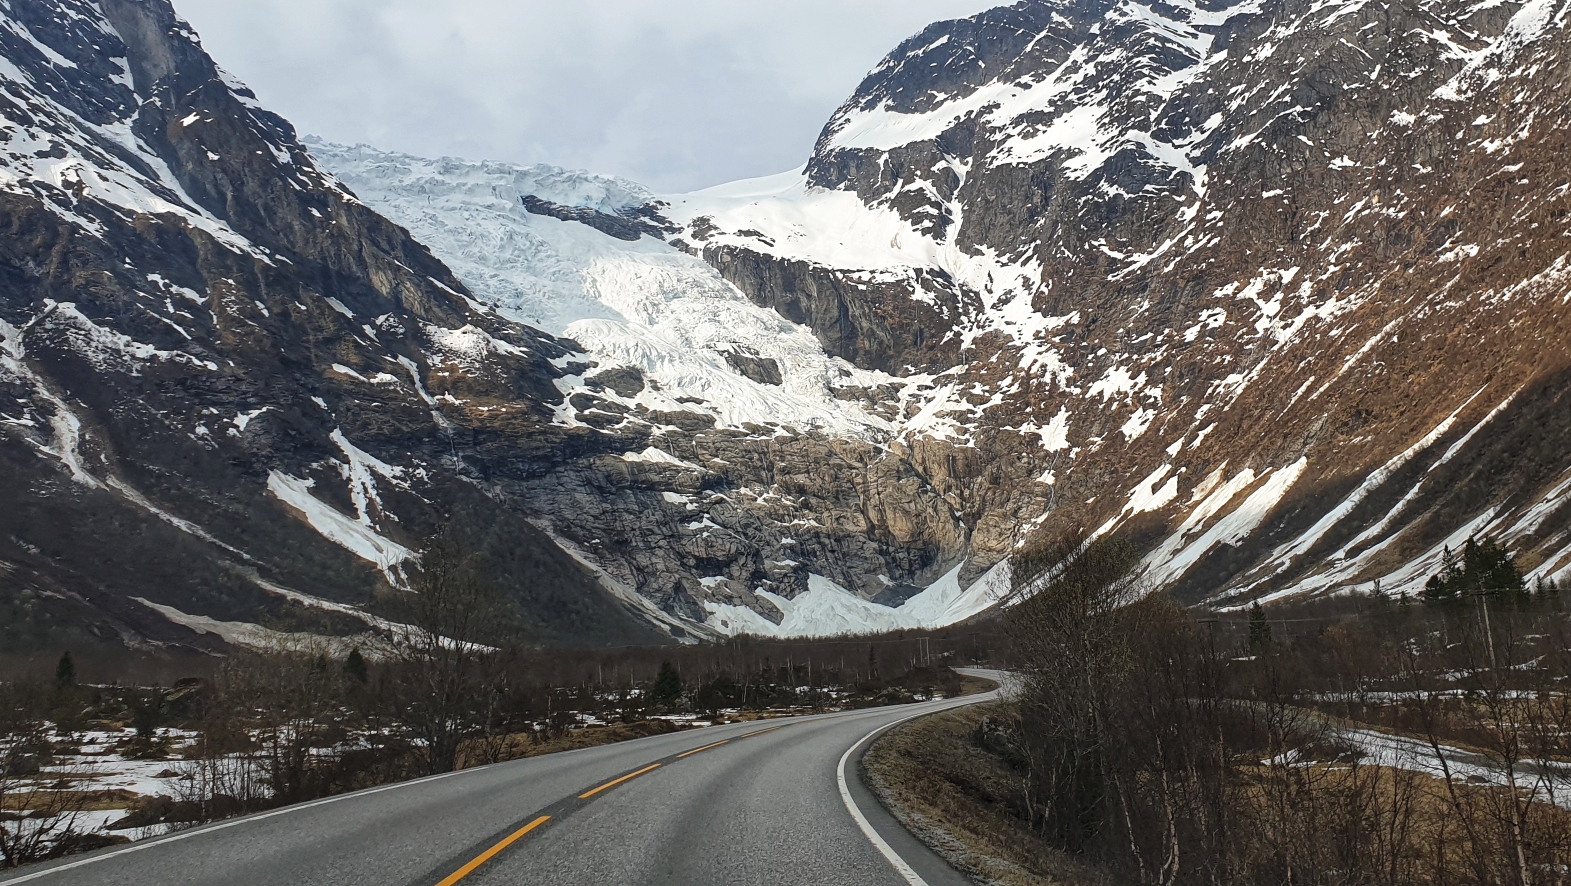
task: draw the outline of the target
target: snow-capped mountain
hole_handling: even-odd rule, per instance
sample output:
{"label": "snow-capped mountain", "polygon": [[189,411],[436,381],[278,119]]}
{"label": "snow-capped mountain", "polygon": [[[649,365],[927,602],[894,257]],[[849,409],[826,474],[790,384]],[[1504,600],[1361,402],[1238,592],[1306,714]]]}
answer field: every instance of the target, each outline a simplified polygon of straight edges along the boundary
{"label": "snow-capped mountain", "polygon": [[71,644],[204,647],[305,634],[365,632],[377,625],[377,598],[397,584],[407,552],[443,523],[487,553],[516,600],[520,629],[544,638],[650,640],[661,618],[645,600],[611,587],[535,528],[492,463],[546,465],[566,452],[593,452],[600,434],[555,425],[564,398],[557,384],[582,369],[571,347],[484,309],[425,247],[369,209],[315,164],[287,122],[261,108],[250,91],[217,68],[164,0],[11,0],[0,8],[0,293],[0,443],[7,477],[0,487],[0,598],[13,616],[3,629],[8,650]]}
{"label": "snow-capped mountain", "polygon": [[[676,231],[660,218],[657,198],[628,182],[553,168],[419,158],[310,141],[314,156],[367,203],[430,245],[480,300],[511,319],[533,324],[581,347],[593,370],[562,381],[569,396],[556,416],[558,424],[629,435],[628,450],[610,468],[567,463],[530,488],[543,525],[622,585],[637,589],[680,617],[721,633],[802,635],[868,632],[949,624],[974,616],[997,601],[998,581],[958,585],[958,566],[965,561],[966,541],[941,498],[889,444],[921,379],[897,379],[826,354],[812,331],[752,302],[710,266],[660,239]],[[637,474],[632,490],[606,484],[607,470]]]}
{"label": "snow-capped mountain", "polygon": [[1570,460],[1551,442],[1565,425],[1568,176],[1561,158],[1567,110],[1566,3],[1247,0],[1241,3],[1028,0],[962,21],[937,23],[893,52],[830,120],[807,166],[792,174],[667,199],[679,246],[701,255],[756,302],[813,327],[828,352],[890,374],[933,373],[933,391],[897,432],[921,466],[975,452],[936,478],[968,529],[973,565],[1007,553],[1023,527],[1061,518],[1131,534],[1149,546],[1148,580],[1195,597],[1322,591],[1380,580],[1392,592],[1417,591],[1445,548],[1479,532],[1504,537],[1540,577],[1571,570]]}
{"label": "snow-capped mountain", "polygon": [[420,158],[298,141],[291,127],[213,63],[165,0],[13,0],[0,11],[0,270],[0,436],[6,460],[0,591],[34,636],[193,646],[372,630],[411,550],[442,525],[485,553],[515,600],[518,628],[545,639],[688,639],[742,632],[795,635],[945,625],[985,612],[1008,576],[999,564],[1029,531],[1057,520],[1126,533],[1148,548],[1147,579],[1195,600],[1325,591],[1380,579],[1390,592],[1415,591],[1447,545],[1481,532],[1502,536],[1540,577],[1571,571],[1571,459],[1565,454],[1571,176],[1565,173],[1567,1],[1024,2],[925,30],[886,58],[832,119],[802,170],[689,195],[657,196],[630,182],[552,168]]}
{"label": "snow-capped mountain", "polygon": [[602,365],[636,369],[652,383],[625,401],[657,411],[682,411],[684,398],[701,401],[720,427],[781,424],[853,438],[887,436],[891,422],[866,407],[835,397],[839,389],[879,387],[893,379],[826,355],[811,331],[751,302],[707,264],[662,242],[658,228],[612,228],[612,234],[580,221],[548,215],[542,206],[568,207],[588,214],[586,220],[615,219],[654,202],[653,195],[633,183],[553,168],[418,158],[309,141],[310,152],[370,206],[403,225],[447,263],[480,299],[510,319],[574,341]]}
{"label": "snow-capped mountain", "polygon": [[[7,649],[66,643],[203,648],[377,630],[382,597],[398,592],[404,562],[429,534],[444,528],[484,555],[515,602],[516,630],[542,639],[639,641],[716,636],[744,625],[760,630],[794,617],[790,631],[835,632],[967,617],[979,606],[951,581],[901,612],[866,599],[882,592],[898,601],[950,571],[964,535],[942,498],[889,446],[892,379],[823,354],[811,332],[753,304],[700,261],[646,235],[675,229],[634,206],[647,196],[624,183],[551,171],[439,166],[357,151],[355,161],[408,173],[366,193],[392,209],[427,202],[428,216],[407,219],[463,272],[470,289],[424,246],[321,169],[288,125],[214,64],[165,0],[14,0],[0,10],[0,212],[10,233],[0,244],[6,286],[0,304],[0,435],[6,455],[0,599],[21,620],[5,626]],[[425,186],[434,170],[450,174],[439,190]]]}

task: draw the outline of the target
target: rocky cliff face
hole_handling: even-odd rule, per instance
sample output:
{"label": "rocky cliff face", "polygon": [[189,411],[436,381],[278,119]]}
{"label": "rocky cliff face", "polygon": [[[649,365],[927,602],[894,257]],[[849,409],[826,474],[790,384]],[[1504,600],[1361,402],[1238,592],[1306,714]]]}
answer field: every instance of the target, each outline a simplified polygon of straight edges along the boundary
{"label": "rocky cliff face", "polygon": [[530,522],[531,513],[496,488],[512,477],[538,473],[566,452],[594,451],[598,434],[551,423],[564,397],[557,383],[576,368],[569,347],[482,307],[431,253],[317,167],[286,122],[259,107],[251,92],[218,69],[163,0],[14,0],[0,16],[0,325],[0,443],[7,478],[0,486],[0,604],[9,612],[0,639],[11,651],[65,642],[221,648],[227,640],[366,632],[409,550],[446,522],[490,555],[515,600],[520,631],[542,639],[658,640],[642,601],[620,599]]}
{"label": "rocky cliff face", "polygon": [[1551,442],[1565,422],[1568,177],[1561,162],[1567,110],[1565,3],[1390,2],[1092,3],[1031,0],[962,21],[937,24],[903,44],[873,72],[827,126],[803,172],[670,199],[669,215],[685,226],[675,243],[705,258],[754,300],[811,325],[825,348],[857,364],[922,381],[896,424],[916,470],[947,498],[967,530],[975,569],[1010,550],[1023,528],[1059,518],[1132,534],[1150,548],[1148,577],[1193,599],[1327,590],[1383,579],[1387,589],[1415,591],[1447,545],[1479,532],[1507,538],[1540,577],[1570,568],[1567,460]]}
{"label": "rocky cliff face", "polygon": [[[603,456],[560,458],[523,483],[516,497],[529,503],[541,524],[614,579],[674,615],[717,632],[811,633],[910,627],[972,616],[989,601],[947,585],[901,611],[890,608],[938,581],[967,559],[970,530],[905,445],[894,442],[902,402],[915,395],[909,380],[863,369],[825,352],[811,329],[754,302],[707,265],[658,239],[660,202],[634,184],[558,169],[420,158],[313,142],[310,150],[373,207],[405,225],[447,261],[480,299],[507,317],[535,324],[583,349],[587,368],[563,382],[571,392],[555,419],[561,427],[594,428],[610,441]],[[629,239],[631,219],[644,234]]]}
{"label": "rocky cliff face", "polygon": [[[827,623],[797,603],[817,576],[835,629],[890,626],[900,619],[862,597],[910,595],[914,582],[943,576],[968,531],[904,458],[886,448],[893,408],[880,400],[891,379],[825,355],[811,332],[751,303],[710,269],[655,238],[674,231],[636,186],[571,174],[508,191],[502,225],[483,232],[406,219],[467,273],[462,282],[423,245],[323,170],[288,125],[214,64],[165,1],[17,2],[0,14],[0,168],[0,275],[0,444],[7,456],[0,538],[0,651],[89,643],[208,649],[373,631],[413,549],[443,527],[483,554],[516,604],[513,629],[538,641],[671,642],[744,628],[773,632],[791,613],[808,633]],[[890,624],[838,619],[846,605]],[[358,161],[397,165],[399,158],[357,151]]]}

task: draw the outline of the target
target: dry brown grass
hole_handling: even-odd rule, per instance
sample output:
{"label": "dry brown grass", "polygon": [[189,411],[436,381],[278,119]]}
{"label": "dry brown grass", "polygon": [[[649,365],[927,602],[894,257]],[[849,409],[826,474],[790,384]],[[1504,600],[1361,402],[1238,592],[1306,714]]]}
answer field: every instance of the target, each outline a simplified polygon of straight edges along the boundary
{"label": "dry brown grass", "polygon": [[1014,814],[1023,792],[1020,777],[1003,761],[982,747],[973,737],[993,706],[982,705],[929,717],[894,730],[872,746],[863,761],[867,784],[899,821],[963,873],[980,883],[1019,886],[1101,886],[1110,882],[1105,876],[1047,847]]}
{"label": "dry brown grass", "polygon": [[7,795],[0,804],[0,809],[9,812],[28,812],[38,810],[64,810],[74,812],[107,811],[126,809],[141,797],[127,790],[116,789],[95,791],[43,790]]}

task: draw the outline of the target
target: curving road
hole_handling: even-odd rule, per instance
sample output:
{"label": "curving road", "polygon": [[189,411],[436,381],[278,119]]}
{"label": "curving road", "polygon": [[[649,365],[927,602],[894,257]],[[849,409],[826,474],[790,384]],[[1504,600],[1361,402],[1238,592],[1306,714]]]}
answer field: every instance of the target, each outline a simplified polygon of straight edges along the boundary
{"label": "curving road", "polygon": [[[3,876],[0,884],[123,886],[194,884],[210,886],[483,886],[644,884],[754,886],[959,886],[968,882],[898,825],[860,783],[857,764],[870,736],[906,719],[992,699],[990,694],[961,699],[753,724],[734,724],[501,764],[304,804]],[[996,672],[971,672],[998,681]]]}

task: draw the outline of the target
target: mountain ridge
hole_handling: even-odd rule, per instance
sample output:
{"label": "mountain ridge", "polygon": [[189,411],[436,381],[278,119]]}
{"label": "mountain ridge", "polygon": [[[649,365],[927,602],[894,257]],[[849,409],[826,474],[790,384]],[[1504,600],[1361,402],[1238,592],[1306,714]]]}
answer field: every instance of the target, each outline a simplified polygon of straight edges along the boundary
{"label": "mountain ridge", "polygon": [[1571,468],[1556,442],[1564,432],[1571,183],[1559,166],[1566,133],[1566,2],[1265,1],[1230,4],[1028,1],[926,29],[897,48],[830,119],[809,162],[795,172],[685,195],[657,195],[631,182],[552,168],[425,158],[303,140],[214,63],[164,0],[14,0],[0,27],[0,221],[11,234],[0,251],[0,439],[12,478],[0,554],[15,647],[71,636],[141,648],[218,650],[247,638],[372,632],[408,553],[445,526],[484,553],[515,605],[515,630],[537,642],[649,642],[930,627],[983,615],[1007,583],[1005,558],[1035,529],[1070,522],[1128,536],[1147,551],[1146,582],[1215,606],[1371,585],[1415,594],[1446,548],[1478,533],[1503,537],[1533,577],[1571,577]]}
{"label": "mountain ridge", "polygon": [[[525,631],[546,637],[602,636],[655,639],[633,601],[617,599],[520,515],[484,506],[485,494],[460,475],[473,467],[453,431],[481,428],[449,402],[452,393],[511,392],[515,428],[548,425],[565,349],[539,332],[493,320],[427,250],[319,171],[286,122],[260,108],[251,92],[216,68],[166,2],[52,3],[18,0],[5,13],[4,123],[3,242],[4,427],[9,477],[4,532],[8,645],[29,648],[58,638],[151,650],[224,648],[229,639],[207,623],[267,623],[276,635],[364,632],[396,566],[380,555],[414,548],[449,519],[472,528],[477,508],[494,527],[471,535],[505,576],[548,576],[549,586],[514,584]],[[449,385],[440,367],[467,344],[475,371]],[[401,459],[370,457],[391,443],[408,455]],[[505,550],[489,535],[505,528],[513,535]]]}

